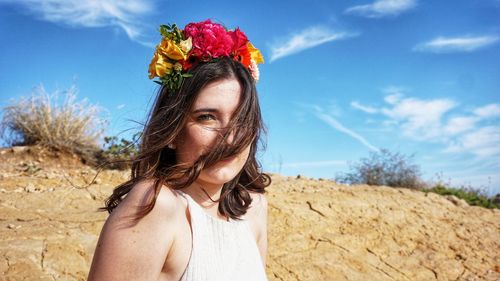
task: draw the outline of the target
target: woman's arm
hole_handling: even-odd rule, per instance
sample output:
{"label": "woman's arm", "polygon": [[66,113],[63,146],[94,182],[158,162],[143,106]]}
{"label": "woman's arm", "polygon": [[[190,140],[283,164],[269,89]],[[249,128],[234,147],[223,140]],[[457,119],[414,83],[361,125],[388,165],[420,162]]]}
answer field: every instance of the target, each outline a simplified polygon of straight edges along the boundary
{"label": "woman's arm", "polygon": [[175,215],[178,210],[176,197],[171,190],[164,188],[159,193],[155,206],[151,212],[144,217],[135,225],[131,224],[130,217],[135,215],[138,206],[146,204],[147,200],[154,195],[153,182],[142,182],[135,186],[115,210],[111,213],[103,227],[96,248],[88,279],[89,281],[138,280],[157,280],[174,239]]}

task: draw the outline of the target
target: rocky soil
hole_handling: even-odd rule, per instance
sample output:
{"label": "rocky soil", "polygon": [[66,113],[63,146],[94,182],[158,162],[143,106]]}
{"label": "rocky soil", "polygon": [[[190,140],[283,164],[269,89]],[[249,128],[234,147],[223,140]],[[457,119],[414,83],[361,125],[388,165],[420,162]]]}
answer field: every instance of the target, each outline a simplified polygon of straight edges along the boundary
{"label": "rocky soil", "polygon": [[[500,280],[500,211],[470,206],[456,198],[399,188],[338,185],[333,181],[285,177],[273,174],[273,184],[268,188],[269,212],[269,244],[267,274],[270,280]],[[99,232],[108,213],[97,211],[114,186],[127,179],[129,173],[109,170],[101,172],[94,183],[86,187],[96,173],[95,169],[82,165],[78,157],[34,147],[0,149],[0,280],[85,280]]]}

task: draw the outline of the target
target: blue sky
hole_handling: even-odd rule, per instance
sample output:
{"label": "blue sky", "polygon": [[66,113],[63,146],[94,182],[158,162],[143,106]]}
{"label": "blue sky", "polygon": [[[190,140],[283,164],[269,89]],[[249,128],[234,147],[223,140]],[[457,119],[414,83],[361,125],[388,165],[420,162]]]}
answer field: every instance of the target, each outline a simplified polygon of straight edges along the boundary
{"label": "blue sky", "polygon": [[414,156],[414,162],[421,167],[424,179],[437,179],[436,174],[455,185],[468,185],[485,188],[492,194],[500,191],[500,0],[484,0],[423,1],[419,0],[299,1],[251,1],[243,5],[233,1],[156,1],[136,0],[108,1],[0,0],[0,106],[5,106],[9,99],[29,95],[35,86],[42,85],[49,92],[66,89],[75,84],[79,91],[78,96],[105,108],[109,124],[106,134],[113,135],[127,129],[137,129],[137,125],[129,120],[143,121],[157,88],[147,77],[147,68],[159,39],[157,28],[161,23],[176,23],[182,27],[189,22],[212,19],[232,28],[239,26],[265,57],[266,63],[260,66],[261,77],[258,86],[264,116],[268,129],[267,150],[259,155],[265,171],[291,175],[301,174],[312,177],[333,178],[340,172],[347,172],[350,163],[382,148]]}

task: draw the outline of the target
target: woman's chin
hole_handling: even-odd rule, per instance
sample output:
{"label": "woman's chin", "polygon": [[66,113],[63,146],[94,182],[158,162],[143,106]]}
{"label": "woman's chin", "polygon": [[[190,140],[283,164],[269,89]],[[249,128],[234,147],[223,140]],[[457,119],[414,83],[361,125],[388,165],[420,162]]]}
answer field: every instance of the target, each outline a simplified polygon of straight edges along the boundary
{"label": "woman's chin", "polygon": [[216,185],[220,186],[234,179],[240,172],[243,168],[247,160],[249,151],[249,146],[246,150],[245,154],[218,161],[215,165],[202,170],[199,179],[207,185]]}
{"label": "woman's chin", "polygon": [[239,172],[239,170],[233,167],[221,166],[216,166],[203,170],[201,173],[199,179],[207,184],[222,185],[234,179]]}

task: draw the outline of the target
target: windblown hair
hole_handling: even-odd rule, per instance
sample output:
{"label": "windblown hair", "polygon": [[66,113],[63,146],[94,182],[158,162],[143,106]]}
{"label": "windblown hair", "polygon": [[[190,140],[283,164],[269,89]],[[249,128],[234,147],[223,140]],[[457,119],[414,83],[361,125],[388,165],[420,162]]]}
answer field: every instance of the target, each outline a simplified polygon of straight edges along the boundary
{"label": "windblown hair", "polygon": [[[163,186],[175,189],[181,189],[190,185],[196,180],[204,167],[209,167],[221,160],[238,154],[250,145],[249,157],[240,172],[230,181],[224,184],[221,193],[218,210],[220,214],[237,220],[246,213],[252,201],[249,192],[264,193],[266,188],[271,182],[270,176],[261,172],[261,168],[256,158],[256,154],[261,136],[265,131],[254,81],[248,70],[240,63],[232,59],[224,57],[206,62],[200,63],[188,71],[193,76],[186,79],[180,89],[174,92],[168,92],[167,88],[162,86],[159,91],[152,109],[149,115],[141,137],[137,156],[132,159],[131,179],[116,187],[102,209],[111,213],[119,204],[134,185],[144,180],[153,180],[154,195],[137,212],[133,221],[137,222],[153,209],[158,195]],[[228,126],[221,131],[217,142],[211,150],[191,164],[177,163],[176,159],[175,150],[168,148],[168,144],[173,143],[182,130],[188,120],[191,109],[201,90],[210,83],[226,79],[236,79],[241,85],[241,94],[240,103]],[[232,132],[234,140],[228,144],[227,139]]]}

